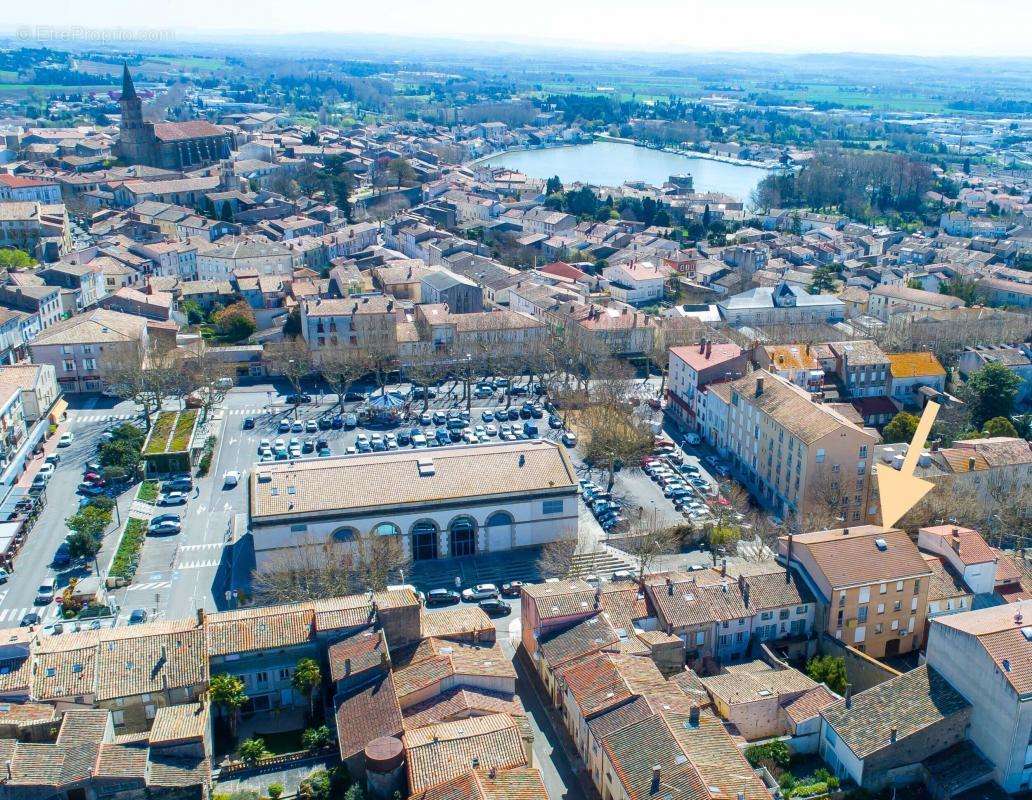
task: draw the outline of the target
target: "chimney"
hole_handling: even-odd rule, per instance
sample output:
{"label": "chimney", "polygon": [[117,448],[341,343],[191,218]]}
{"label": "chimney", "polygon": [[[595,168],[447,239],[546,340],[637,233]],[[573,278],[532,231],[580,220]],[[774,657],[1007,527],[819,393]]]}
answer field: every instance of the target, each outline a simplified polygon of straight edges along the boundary
{"label": "chimney", "polygon": [[6,780],[11,781],[13,776],[12,773],[12,764],[11,760],[5,760],[6,774]]}
{"label": "chimney", "polygon": [[203,626],[205,622],[205,612],[203,608],[197,608],[197,622],[198,626]]}
{"label": "chimney", "polygon": [[958,528],[953,528],[951,535],[951,546],[954,551],[959,554],[961,545],[961,540]]}
{"label": "chimney", "polygon": [[787,537],[786,569],[785,578],[786,584],[791,584],[791,566],[793,551],[793,534],[789,533]]}
{"label": "chimney", "polygon": [[756,377],[755,396],[759,397],[763,394],[764,388],[764,378],[760,377]]}
{"label": "chimney", "polygon": [[726,578],[727,572],[727,562],[726,558],[723,558],[721,564],[721,576]]}
{"label": "chimney", "polygon": [[708,340],[706,347],[706,351],[705,355],[707,360],[710,358],[711,354],[712,346],[712,342]]}
{"label": "chimney", "polygon": [[698,705],[693,704],[690,708],[689,715],[689,723],[694,726],[698,726],[700,719],[700,709]]}
{"label": "chimney", "polygon": [[842,530],[842,535],[844,536],[848,536],[850,531],[849,527],[844,527]]}
{"label": "chimney", "polygon": [[895,727],[890,728],[889,737],[890,743],[895,743],[897,739],[897,728]]}
{"label": "chimney", "polygon": [[497,770],[495,766],[492,766],[489,770],[488,774],[490,779],[494,780],[496,778],[497,774]]}
{"label": "chimney", "polygon": [[345,675],[351,675],[351,657],[346,657],[344,664],[344,671]]}
{"label": "chimney", "polygon": [[844,697],[845,706],[847,709],[851,708],[852,700],[852,683],[846,683]]}
{"label": "chimney", "polygon": [[661,766],[657,764],[652,767],[652,780],[650,792],[652,794],[658,793],[661,779]]}
{"label": "chimney", "polygon": [[673,596],[673,583],[669,576],[666,580],[666,584],[667,592],[668,596]]}
{"label": "chimney", "polygon": [[968,471],[975,471],[975,465],[976,461],[975,457],[968,457]]}
{"label": "chimney", "polygon": [[595,590],[594,599],[594,607],[596,611],[600,608],[601,600],[601,587],[597,586]]}

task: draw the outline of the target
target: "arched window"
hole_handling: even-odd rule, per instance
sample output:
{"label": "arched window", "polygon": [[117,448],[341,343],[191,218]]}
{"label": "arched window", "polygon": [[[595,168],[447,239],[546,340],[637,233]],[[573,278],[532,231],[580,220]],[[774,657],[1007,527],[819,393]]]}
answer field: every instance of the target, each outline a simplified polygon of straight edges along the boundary
{"label": "arched window", "polygon": [[476,551],[476,541],[477,523],[471,516],[459,516],[449,524],[450,548],[450,556],[457,557],[474,555]]}
{"label": "arched window", "polygon": [[416,521],[411,530],[411,551],[413,560],[431,560],[438,558],[438,539],[439,529],[436,523],[428,519]]}
{"label": "arched window", "polygon": [[514,521],[513,515],[505,511],[496,511],[489,516],[486,521],[486,526],[489,527],[512,525]]}
{"label": "arched window", "polygon": [[374,535],[383,536],[397,536],[401,534],[401,532],[397,525],[391,522],[381,522],[374,527],[372,531]]}
{"label": "arched window", "polygon": [[337,529],[332,533],[332,537],[335,541],[345,543],[353,542],[358,537],[358,531],[354,527],[346,526]]}

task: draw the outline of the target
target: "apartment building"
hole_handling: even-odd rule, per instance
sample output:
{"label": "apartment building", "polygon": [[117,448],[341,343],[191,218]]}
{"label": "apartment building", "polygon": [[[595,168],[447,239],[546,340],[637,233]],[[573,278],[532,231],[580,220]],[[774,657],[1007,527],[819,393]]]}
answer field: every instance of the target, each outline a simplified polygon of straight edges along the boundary
{"label": "apartment building", "polygon": [[148,351],[152,340],[148,321],[141,317],[103,309],[94,309],[54,324],[27,345],[33,363],[50,365],[55,371],[58,384],[66,394],[85,392],[101,392],[104,388],[104,374],[110,368],[128,361],[140,362]]}
{"label": "apartment building", "polygon": [[698,425],[700,391],[711,382],[736,380],[746,373],[747,365],[747,356],[741,348],[733,344],[714,343],[704,339],[697,345],[670,348],[668,366],[668,397],[671,402],[667,411],[683,425],[695,430]]}
{"label": "apartment building", "polygon": [[400,312],[393,297],[385,295],[362,295],[341,299],[304,299],[300,304],[301,326],[302,335],[315,352],[324,347],[343,347],[360,351],[364,350],[383,349],[392,354],[397,351],[396,326]]}
{"label": "apartment building", "polygon": [[72,243],[67,211],[63,203],[47,204],[31,201],[0,202],[0,247],[17,248],[25,251],[42,260],[55,261],[72,247]]}
{"label": "apartment building", "polygon": [[[865,519],[877,434],[860,427],[833,408],[818,402],[804,389],[765,370],[760,370],[731,383],[725,444],[735,474],[762,504],[780,515],[804,520],[811,512],[826,515],[833,510],[848,521]],[[720,394],[711,392],[708,400],[719,402]]]}
{"label": "apartment building", "polygon": [[782,536],[778,543],[778,560],[801,576],[817,600],[818,609],[816,628],[873,657],[880,658],[909,652],[919,647],[924,635],[928,608],[927,599],[931,570],[914,544],[903,531],[869,525]]}
{"label": "apartment building", "polygon": [[970,704],[971,710],[967,736],[991,765],[993,779],[1007,792],[1012,793],[1032,788],[1032,664],[1028,657],[1032,642],[1032,601],[1025,601],[940,617],[931,621],[926,652],[927,664],[943,677]]}
{"label": "apartment building", "polygon": [[888,355],[891,380],[890,395],[893,400],[905,407],[918,408],[922,406],[924,396],[920,390],[929,389],[936,393],[945,393],[946,370],[932,352],[916,352],[894,353]]}
{"label": "apartment building", "polygon": [[923,311],[934,311],[959,308],[965,305],[963,300],[955,297],[908,287],[882,284],[876,287],[870,293],[868,305],[868,313],[883,321],[888,321],[890,317],[896,314]]}

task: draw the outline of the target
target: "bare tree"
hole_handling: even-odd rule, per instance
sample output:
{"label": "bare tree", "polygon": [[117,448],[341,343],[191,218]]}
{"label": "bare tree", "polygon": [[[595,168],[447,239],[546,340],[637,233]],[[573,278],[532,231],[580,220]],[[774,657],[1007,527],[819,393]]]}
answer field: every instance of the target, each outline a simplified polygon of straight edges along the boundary
{"label": "bare tree", "polygon": [[573,564],[573,557],[576,551],[578,542],[576,538],[567,538],[546,543],[543,547],[537,561],[538,570],[541,575],[548,577],[566,578],[571,575]]}
{"label": "bare tree", "polygon": [[352,582],[357,589],[369,591],[382,591],[396,578],[400,579],[409,566],[410,560],[400,534],[394,535],[385,535],[374,531],[355,536]]}
{"label": "bare tree", "polygon": [[[265,360],[274,373],[281,374],[287,379],[296,395],[300,395],[302,391],[302,380],[313,371],[313,354],[304,338],[299,337],[267,344],[265,348]],[[298,406],[295,402],[293,411],[297,414]]]}
{"label": "bare tree", "polygon": [[387,342],[373,342],[362,348],[363,358],[366,370],[372,373],[382,396],[385,393],[385,388],[391,373],[396,370],[398,365],[397,356],[397,349]]}
{"label": "bare tree", "polygon": [[655,439],[644,423],[633,416],[626,406],[611,402],[593,404],[577,413],[574,427],[582,433],[585,439],[585,461],[589,464],[601,467],[608,473],[607,490],[611,490],[615,479],[615,472],[619,464],[634,468],[638,467],[642,458],[651,452]]}
{"label": "bare tree", "polygon": [[438,384],[447,374],[447,367],[436,360],[421,360],[406,368],[405,373],[408,379],[416,386],[422,390],[423,412],[427,411],[430,403],[430,387]]}
{"label": "bare tree", "polygon": [[343,596],[355,591],[353,576],[355,550],[353,546],[335,540],[327,542],[317,541],[308,537],[302,537],[292,549],[281,551],[253,573],[252,582],[255,599],[263,605],[286,603]]}
{"label": "bare tree", "polygon": [[637,561],[637,579],[640,586],[644,587],[645,577],[653,571],[658,559],[662,556],[677,552],[682,542],[684,531],[683,526],[672,526],[663,522],[655,508],[641,510],[637,518],[632,523],[629,533],[621,539],[620,547]]}
{"label": "bare tree", "polygon": [[171,345],[159,344],[153,346],[143,353],[139,347],[128,348],[117,357],[110,360],[104,370],[104,382],[110,392],[121,398],[134,401],[142,407],[147,429],[151,427],[153,416],[162,409],[166,400],[181,399],[192,390],[191,379],[181,362],[180,355]]}
{"label": "bare tree", "polygon": [[340,345],[333,345],[328,347],[320,348],[314,355],[314,365],[320,372],[338,398],[337,403],[339,410],[343,412],[344,396],[353,383],[365,374],[367,370],[367,365],[361,353],[354,349]]}
{"label": "bare tree", "polygon": [[233,385],[234,374],[233,369],[210,349],[204,348],[201,352],[187,357],[182,364],[193,386],[198,389],[202,405],[202,419],[207,419],[214,408],[223,402],[228,391]]}

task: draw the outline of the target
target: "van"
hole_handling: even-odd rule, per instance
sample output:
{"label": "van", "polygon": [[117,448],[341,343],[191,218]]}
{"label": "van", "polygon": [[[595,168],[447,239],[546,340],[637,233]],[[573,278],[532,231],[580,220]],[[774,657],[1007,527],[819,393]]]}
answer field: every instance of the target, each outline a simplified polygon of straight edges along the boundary
{"label": "van", "polygon": [[529,438],[537,438],[539,435],[539,431],[537,427],[534,423],[528,421],[523,424],[523,431],[525,435]]}
{"label": "van", "polygon": [[215,384],[217,388],[223,390],[227,390],[233,387],[234,383],[232,378],[228,377],[222,377],[217,380]]}

